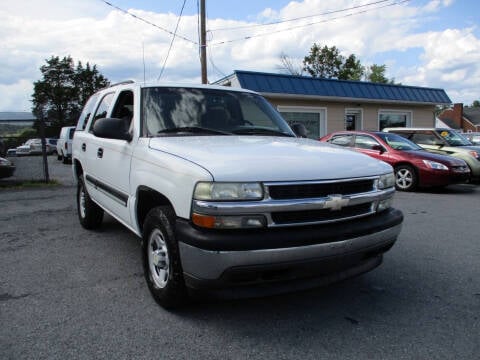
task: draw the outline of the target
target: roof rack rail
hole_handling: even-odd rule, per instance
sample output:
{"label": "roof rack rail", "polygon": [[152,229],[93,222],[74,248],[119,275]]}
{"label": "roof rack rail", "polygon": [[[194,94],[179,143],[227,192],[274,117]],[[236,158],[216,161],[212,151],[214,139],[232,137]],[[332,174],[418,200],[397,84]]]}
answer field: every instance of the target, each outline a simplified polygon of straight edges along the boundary
{"label": "roof rack rail", "polygon": [[120,85],[129,84],[135,83],[135,81],[133,80],[126,80],[124,81],[123,81],[116,83],[110,85],[109,87],[112,87]]}

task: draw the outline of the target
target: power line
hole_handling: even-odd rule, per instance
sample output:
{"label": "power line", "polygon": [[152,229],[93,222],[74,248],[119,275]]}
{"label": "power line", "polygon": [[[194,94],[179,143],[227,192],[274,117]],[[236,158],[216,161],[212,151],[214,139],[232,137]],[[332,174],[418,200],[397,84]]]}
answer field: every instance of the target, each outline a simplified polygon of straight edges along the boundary
{"label": "power line", "polygon": [[179,16],[177,22],[173,36],[171,41],[170,44],[165,60],[160,73],[157,79],[157,81],[160,80],[161,77],[163,73],[171,50],[175,39],[180,21],[182,17],[184,8],[185,6],[186,0],[184,0]]}
{"label": "power line", "polygon": [[136,19],[145,23],[161,30],[170,34],[171,35],[178,37],[188,42],[198,45],[198,42],[196,42],[181,35],[178,35],[171,31],[167,29],[153,23],[140,17],[109,2],[105,0],[99,0],[101,1],[109,6],[118,10],[124,13],[125,14],[129,15]]}
{"label": "power line", "polygon": [[332,18],[300,25],[278,30],[254,35],[247,36],[240,38],[229,40],[219,42],[210,44],[210,46],[224,45],[227,44],[259,37],[267,36],[296,29],[328,22],[358,15],[383,8],[402,4],[411,1],[409,0],[404,0],[396,2],[373,8],[374,9],[369,9],[340,16]]}
{"label": "power line", "polygon": [[210,31],[214,32],[216,31],[235,30],[247,28],[251,28],[267,26],[274,25],[301,20],[314,17],[321,16],[329,15],[337,13],[361,8],[386,2],[392,0],[382,0],[378,1],[365,4],[351,7],[342,9],[329,11],[317,14],[300,17],[283,20],[275,21],[267,23],[251,25],[247,25],[232,27],[228,27],[212,29]]}

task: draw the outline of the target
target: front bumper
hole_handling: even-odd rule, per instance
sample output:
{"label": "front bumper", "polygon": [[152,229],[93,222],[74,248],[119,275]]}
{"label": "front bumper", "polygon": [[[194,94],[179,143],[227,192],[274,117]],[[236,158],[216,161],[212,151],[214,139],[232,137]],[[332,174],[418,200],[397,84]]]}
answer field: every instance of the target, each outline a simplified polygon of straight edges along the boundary
{"label": "front bumper", "polygon": [[429,170],[420,170],[420,186],[446,186],[451,184],[466,183],[470,181],[471,177],[471,173],[467,166],[467,169],[464,171],[451,171]]}
{"label": "front bumper", "polygon": [[399,210],[391,209],[380,214],[347,222],[315,226],[235,232],[231,231],[205,231],[192,227],[187,221],[179,219],[176,225],[176,231],[184,275],[187,286],[194,289],[216,289],[266,283],[276,283],[295,282],[300,279],[329,278],[338,280],[370,270],[380,264],[382,254],[393,246],[401,229],[403,215]]}

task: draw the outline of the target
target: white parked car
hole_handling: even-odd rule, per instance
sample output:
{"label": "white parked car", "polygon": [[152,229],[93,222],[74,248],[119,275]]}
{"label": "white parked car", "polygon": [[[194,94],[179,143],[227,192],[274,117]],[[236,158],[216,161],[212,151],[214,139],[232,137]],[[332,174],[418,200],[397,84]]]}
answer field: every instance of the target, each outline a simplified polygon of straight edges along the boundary
{"label": "white parked car", "polygon": [[[28,139],[23,145],[16,148],[16,156],[33,155],[37,155],[42,154],[42,141],[40,138]],[[48,155],[53,154],[56,150],[56,139],[46,138],[46,154]]]}
{"label": "white parked car", "polygon": [[70,162],[72,155],[72,142],[75,130],[75,126],[70,126],[66,127],[62,127],[56,146],[57,158],[65,163]]}
{"label": "white parked car", "polygon": [[24,144],[16,148],[16,155],[19,156],[30,155],[41,154],[42,150],[41,139],[37,138],[33,139],[31,139],[27,140]]}

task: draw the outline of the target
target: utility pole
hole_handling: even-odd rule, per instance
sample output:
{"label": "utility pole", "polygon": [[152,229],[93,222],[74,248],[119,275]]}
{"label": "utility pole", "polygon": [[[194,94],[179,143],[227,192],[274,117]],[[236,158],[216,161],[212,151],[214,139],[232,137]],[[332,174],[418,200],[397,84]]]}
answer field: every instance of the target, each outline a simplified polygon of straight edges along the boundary
{"label": "utility pole", "polygon": [[200,54],[201,68],[202,84],[208,84],[207,73],[206,50],[206,17],[205,4],[205,0],[200,0]]}

